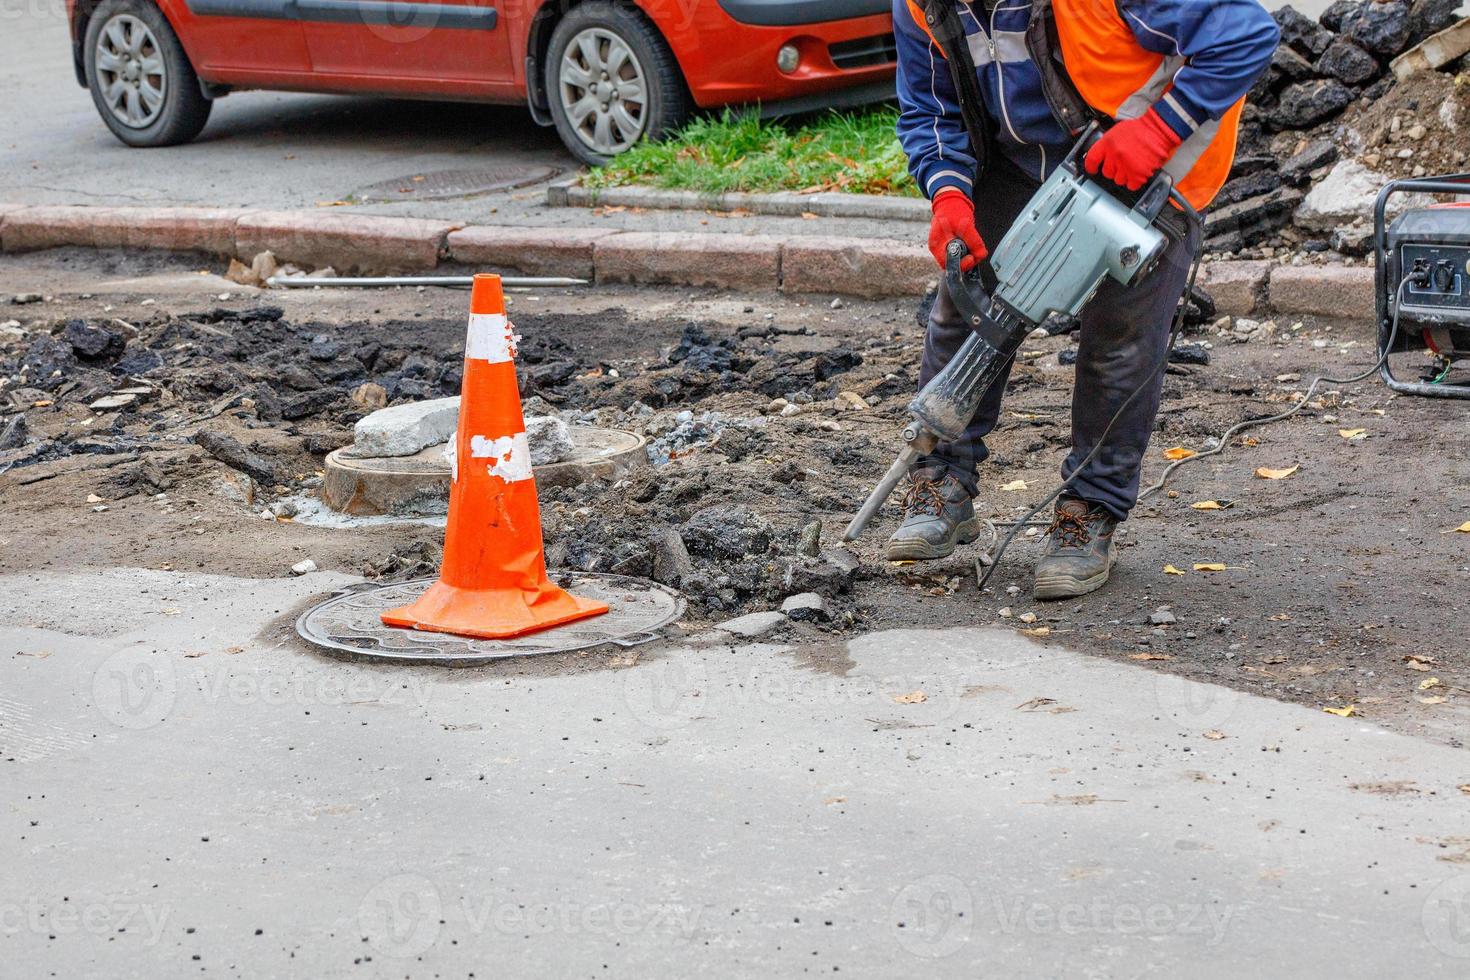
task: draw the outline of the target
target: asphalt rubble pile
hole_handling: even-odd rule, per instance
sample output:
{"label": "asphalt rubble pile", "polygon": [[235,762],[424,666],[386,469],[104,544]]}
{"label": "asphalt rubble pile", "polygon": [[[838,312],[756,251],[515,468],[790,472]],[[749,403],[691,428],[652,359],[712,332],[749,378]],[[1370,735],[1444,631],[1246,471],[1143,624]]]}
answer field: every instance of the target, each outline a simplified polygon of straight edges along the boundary
{"label": "asphalt rubble pile", "polygon": [[158,315],[135,323],[113,317],[34,321],[25,327],[15,318],[0,325],[0,472],[13,472],[75,457],[98,456],[117,463],[109,488],[114,497],[167,489],[174,481],[167,471],[193,472],[203,458],[213,458],[246,477],[239,492],[246,498],[315,487],[321,455],[350,442],[353,422],[390,401],[420,400],[459,390],[459,362],[440,358],[432,342],[405,331],[390,344],[342,339],[352,333],[291,324],[278,307],[264,305],[242,310],[220,308],[179,316]]}
{"label": "asphalt rubble pile", "polygon": [[1242,114],[1236,161],[1229,178],[1207,215],[1205,251],[1209,257],[1265,258],[1291,262],[1352,261],[1367,254],[1371,245],[1371,208],[1377,193],[1392,178],[1461,172],[1470,158],[1470,64],[1463,53],[1436,67],[1422,67],[1398,79],[1389,63],[1442,30],[1454,27],[1455,43],[1470,46],[1470,27],[1457,27],[1459,0],[1336,0],[1315,22],[1288,5],[1273,12],[1283,37],[1271,65],[1249,94]]}

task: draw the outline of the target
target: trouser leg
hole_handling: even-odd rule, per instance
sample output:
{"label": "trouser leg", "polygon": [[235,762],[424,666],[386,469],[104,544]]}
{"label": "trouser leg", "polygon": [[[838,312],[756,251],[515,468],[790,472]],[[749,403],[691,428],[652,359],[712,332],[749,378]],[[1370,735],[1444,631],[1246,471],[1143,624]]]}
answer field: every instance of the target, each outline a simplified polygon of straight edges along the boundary
{"label": "trouser leg", "polygon": [[[988,248],[994,248],[1032,197],[1040,184],[1002,157],[994,162],[975,195],[977,229]],[[939,444],[933,453],[921,458],[919,467],[943,466],[954,475],[972,496],[977,494],[978,466],[989,454],[983,438],[995,427],[1010,367],[1008,363],[993,386],[985,394],[970,424],[958,440]],[[956,310],[942,276],[927,328],[919,378],[920,389],[942,370],[970,334],[970,330]],[[996,279],[989,262],[981,262],[980,267],[981,282],[987,290],[995,289]]]}
{"label": "trouser leg", "polygon": [[1103,506],[1117,519],[1124,520],[1137,500],[1142,461],[1155,424],[1160,402],[1164,373],[1161,369],[1103,437],[1114,414],[1159,366],[1166,353],[1175,309],[1187,283],[1189,268],[1199,248],[1198,237],[1192,235],[1186,240],[1173,240],[1151,275],[1128,288],[1108,278],[1082,312],[1072,415],[1072,450],[1062,466],[1063,479],[1070,478],[1084,458],[1103,440],[1098,453],[1078,474],[1069,494]]}

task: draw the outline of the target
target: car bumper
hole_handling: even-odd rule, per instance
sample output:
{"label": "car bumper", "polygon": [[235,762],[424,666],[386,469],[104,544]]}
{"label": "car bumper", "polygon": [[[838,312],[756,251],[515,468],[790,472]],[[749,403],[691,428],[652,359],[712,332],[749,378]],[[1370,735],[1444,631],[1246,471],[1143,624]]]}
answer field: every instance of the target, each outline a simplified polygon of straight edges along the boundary
{"label": "car bumper", "polygon": [[[689,29],[669,38],[696,104],[705,108],[735,103],[787,103],[845,89],[886,84],[890,96],[896,68],[891,15],[884,3],[882,13],[831,21],[783,26],[739,23],[717,4],[708,4],[691,20]],[[789,44],[799,53],[796,67],[787,73],[777,68],[777,53]]]}

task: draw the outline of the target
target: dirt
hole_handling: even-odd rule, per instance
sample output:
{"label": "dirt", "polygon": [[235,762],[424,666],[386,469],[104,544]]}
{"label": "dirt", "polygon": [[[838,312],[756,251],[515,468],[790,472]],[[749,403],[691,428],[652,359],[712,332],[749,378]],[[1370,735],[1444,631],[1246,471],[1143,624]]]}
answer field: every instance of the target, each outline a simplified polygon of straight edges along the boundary
{"label": "dirt", "polygon": [[[1420,72],[1394,85],[1382,98],[1370,103],[1354,104],[1339,122],[1349,131],[1349,146],[1371,169],[1395,177],[1459,173],[1465,169],[1467,154],[1466,128],[1470,126],[1470,72],[1457,75],[1447,72]],[[1405,158],[1399,154],[1405,149],[1411,154]]]}
{"label": "dirt", "polygon": [[[691,605],[677,636],[806,590],[823,594],[832,619],[789,624],[779,634],[813,670],[844,670],[846,637],[883,629],[985,624],[1020,630],[1043,642],[1313,706],[1331,708],[1454,743],[1469,682],[1461,607],[1470,570],[1470,536],[1450,530],[1470,520],[1465,409],[1455,402],[1395,397],[1374,381],[1335,393],[1219,455],[1184,468],[1124,526],[1113,582],[1080,602],[1036,604],[1027,595],[1036,538],[1022,536],[981,595],[974,568],[988,537],[943,561],[895,566],[880,557],[896,513],[891,505],[853,549],[836,547],[845,523],[894,454],[922,340],[912,303],[756,296],[603,288],[512,295],[512,315],[524,339],[521,375],[528,405],[643,432],[670,461],[629,482],[542,490],[547,552],[556,565],[653,577],[680,586]],[[442,531],[417,523],[338,530],[269,517],[269,505],[315,492],[323,453],[344,442],[363,411],[351,392],[371,381],[400,401],[451,393],[457,388],[466,295],[450,291],[257,293],[202,274],[192,264],[112,256],[100,267],[70,253],[0,260],[0,329],[0,436],[24,416],[20,444],[0,451],[0,572],[119,565],[253,576],[287,575],[296,561],[384,580],[426,575],[438,560]],[[1318,370],[1343,376],[1371,362],[1368,324],[1308,322],[1244,344],[1204,332],[1210,363],[1172,366],[1144,483],[1157,478],[1169,447],[1200,449],[1234,421],[1280,411]],[[1011,520],[1051,490],[1067,446],[1072,337],[1028,341],[1014,376],[976,508],[991,520]],[[119,411],[87,409],[95,398],[125,387],[149,387],[147,398]],[[565,670],[596,666],[598,655],[561,658]],[[1261,479],[1254,470],[1297,466],[1284,480]],[[37,303],[5,304],[18,293],[40,294]],[[1190,507],[1206,499],[1225,502],[1218,511]],[[1149,622],[1165,606],[1175,623]],[[777,397],[802,408],[782,416]]]}

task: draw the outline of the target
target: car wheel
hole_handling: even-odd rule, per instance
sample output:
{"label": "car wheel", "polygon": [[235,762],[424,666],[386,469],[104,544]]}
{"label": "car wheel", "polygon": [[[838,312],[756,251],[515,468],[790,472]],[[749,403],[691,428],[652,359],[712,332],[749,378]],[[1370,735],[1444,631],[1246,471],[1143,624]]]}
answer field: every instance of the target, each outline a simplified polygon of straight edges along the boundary
{"label": "car wheel", "polygon": [[134,146],[166,146],[187,142],[197,136],[207,121],[212,103],[201,92],[199,80],[177,37],[160,10],[144,0],[105,0],[90,19],[84,42],[85,73],[94,102],[105,124],[122,142]]}
{"label": "car wheel", "polygon": [[560,137],[576,158],[593,165],[603,164],[644,138],[655,139],[682,123],[691,111],[689,95],[673,54],[657,30],[640,13],[625,7],[596,0],[574,7],[553,31],[545,66],[547,91],[553,120]]}

